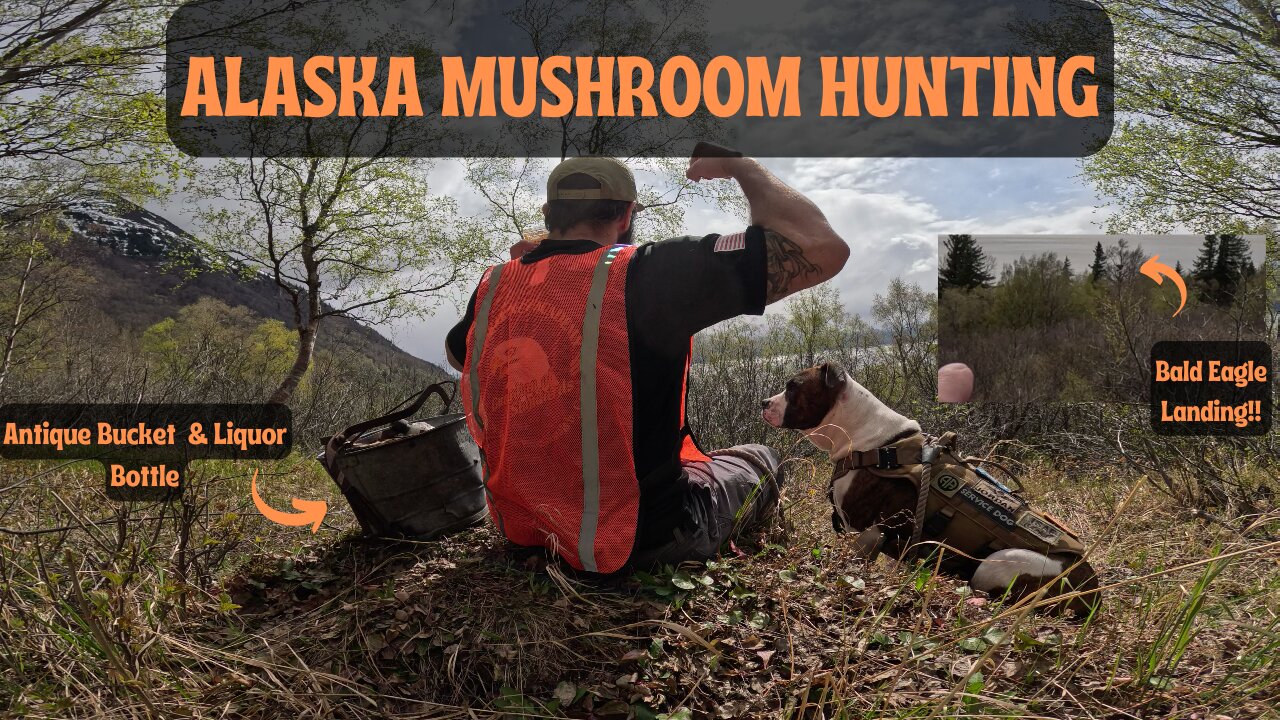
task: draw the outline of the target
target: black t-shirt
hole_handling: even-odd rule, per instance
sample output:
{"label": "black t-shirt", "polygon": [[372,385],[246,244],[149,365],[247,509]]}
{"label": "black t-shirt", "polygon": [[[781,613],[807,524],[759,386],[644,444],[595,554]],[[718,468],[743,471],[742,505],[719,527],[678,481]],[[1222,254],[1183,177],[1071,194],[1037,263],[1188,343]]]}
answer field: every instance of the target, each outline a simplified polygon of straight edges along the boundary
{"label": "black t-shirt", "polygon": [[[745,233],[732,236],[681,237],[639,246],[628,267],[625,297],[632,379],[633,453],[640,494],[636,549],[656,547],[671,539],[671,531],[684,520],[683,491],[687,478],[677,461],[682,438],[679,427],[681,391],[691,336],[703,329],[735,316],[763,314],[766,303],[766,252],[762,229],[753,225]],[[601,248],[590,240],[546,240],[520,259],[528,265],[557,254],[583,254]],[[473,291],[464,317],[447,335],[447,347],[455,358],[465,363],[467,334],[474,319],[476,295]]]}

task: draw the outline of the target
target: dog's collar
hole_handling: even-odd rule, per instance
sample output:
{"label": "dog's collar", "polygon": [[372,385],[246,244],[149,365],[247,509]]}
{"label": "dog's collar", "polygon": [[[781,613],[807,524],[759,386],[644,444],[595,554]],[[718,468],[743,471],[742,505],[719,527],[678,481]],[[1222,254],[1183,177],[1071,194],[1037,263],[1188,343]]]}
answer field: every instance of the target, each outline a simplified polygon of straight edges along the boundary
{"label": "dog's collar", "polygon": [[896,444],[921,434],[918,430],[909,429],[902,432],[887,441],[883,446],[868,451],[854,451],[836,461],[833,476],[838,477],[855,470],[870,468],[881,470],[893,470],[903,466],[920,464],[922,445],[908,448],[901,448]]}

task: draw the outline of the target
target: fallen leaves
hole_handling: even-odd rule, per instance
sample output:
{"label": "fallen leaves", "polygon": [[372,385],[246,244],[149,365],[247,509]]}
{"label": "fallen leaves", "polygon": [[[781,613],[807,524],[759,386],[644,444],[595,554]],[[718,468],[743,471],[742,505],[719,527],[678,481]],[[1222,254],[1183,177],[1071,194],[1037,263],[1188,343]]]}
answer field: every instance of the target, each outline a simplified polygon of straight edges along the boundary
{"label": "fallen leaves", "polygon": [[[1182,702],[1190,688],[1186,675],[1160,675],[1167,688],[1144,681],[1121,682],[1132,669],[1088,664],[1089,648],[1123,641],[1107,615],[1084,637],[1077,625],[1033,615],[1016,626],[995,618],[1005,606],[969,592],[963,583],[892,563],[865,564],[852,558],[845,546],[769,546],[713,562],[666,568],[610,583],[586,582],[566,574],[571,592],[551,581],[546,572],[509,561],[492,535],[484,531],[456,546],[401,547],[295,564],[241,583],[255,599],[236,615],[252,618],[248,630],[280,643],[277,659],[292,653],[369,693],[393,687],[395,696],[417,700],[383,708],[388,713],[420,711],[423,702],[478,706],[512,715],[630,720],[776,717],[790,706],[793,718],[837,717],[840,699],[858,702],[862,713],[892,715],[951,697],[953,712],[1016,716],[1031,697],[1041,715],[1067,716],[1081,707],[1137,707],[1134,697],[1148,703]],[[1244,636],[1212,652],[1211,661],[1224,664],[1255,655]],[[299,603],[293,589],[305,581],[317,586],[314,595]]]}

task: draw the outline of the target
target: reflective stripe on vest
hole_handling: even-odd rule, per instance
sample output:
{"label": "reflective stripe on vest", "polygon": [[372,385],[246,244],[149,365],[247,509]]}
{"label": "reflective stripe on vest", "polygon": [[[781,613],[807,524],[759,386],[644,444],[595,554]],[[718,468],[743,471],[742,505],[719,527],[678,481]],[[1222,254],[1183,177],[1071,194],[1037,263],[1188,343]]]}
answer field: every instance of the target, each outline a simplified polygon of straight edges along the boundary
{"label": "reflective stripe on vest", "polygon": [[600,467],[597,407],[597,363],[601,313],[610,267],[623,246],[615,245],[601,255],[593,274],[583,322],[580,362],[580,402],[582,421],[583,497],[583,514],[579,534],[578,555],[584,570],[595,572],[597,568],[594,549],[600,509]]}
{"label": "reflective stripe on vest", "polygon": [[[504,265],[499,265],[492,268],[489,273],[489,286],[475,319],[475,333],[474,350],[477,357],[482,353],[484,340],[487,334],[488,316]],[[477,443],[479,450],[482,478],[487,504],[492,511],[493,518],[500,531],[505,534],[504,524],[500,513],[496,511],[489,488],[489,475],[488,462],[485,456],[482,443],[477,435]],[[469,375],[470,405],[468,413],[473,419],[476,427],[483,430],[483,421],[478,410],[479,402],[478,364],[472,364]]]}

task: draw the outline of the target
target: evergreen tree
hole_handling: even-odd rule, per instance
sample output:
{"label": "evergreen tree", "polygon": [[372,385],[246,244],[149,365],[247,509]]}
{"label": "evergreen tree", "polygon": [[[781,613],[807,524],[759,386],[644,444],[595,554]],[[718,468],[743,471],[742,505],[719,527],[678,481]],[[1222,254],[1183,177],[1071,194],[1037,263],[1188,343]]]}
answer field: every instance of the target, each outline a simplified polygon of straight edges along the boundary
{"label": "evergreen tree", "polygon": [[1206,282],[1211,279],[1218,254],[1217,235],[1206,235],[1200,253],[1193,264],[1192,277],[1196,280]]}
{"label": "evergreen tree", "polygon": [[1095,247],[1093,262],[1090,267],[1090,281],[1097,282],[1106,277],[1105,256],[1105,252],[1100,241],[1098,241]]}
{"label": "evergreen tree", "polygon": [[939,272],[939,290],[950,288],[970,289],[990,286],[995,277],[990,273],[991,260],[971,235],[964,234],[956,235],[952,234],[944,243],[946,254]]}
{"label": "evergreen tree", "polygon": [[1063,267],[1063,273],[1064,277],[1071,278],[1073,273],[1072,272],[1071,263],[1069,258],[1064,258]]}
{"label": "evergreen tree", "polygon": [[1218,255],[1218,241],[1216,235],[1205,235],[1200,252],[1194,262],[1189,278],[1197,288],[1196,294],[1203,302],[1217,302],[1216,286],[1213,277]]}
{"label": "evergreen tree", "polygon": [[1180,275],[1183,275],[1184,270],[1180,260],[1175,262],[1175,272]]}
{"label": "evergreen tree", "polygon": [[1218,256],[1215,266],[1215,275],[1222,281],[1238,281],[1250,259],[1248,241],[1238,235],[1222,235],[1219,239],[1219,249]]}
{"label": "evergreen tree", "polygon": [[1215,301],[1221,304],[1228,304],[1233,301],[1239,289],[1246,272],[1246,266],[1250,261],[1248,241],[1238,235],[1225,234],[1218,237],[1218,255],[1213,266],[1212,277],[1215,287]]}

